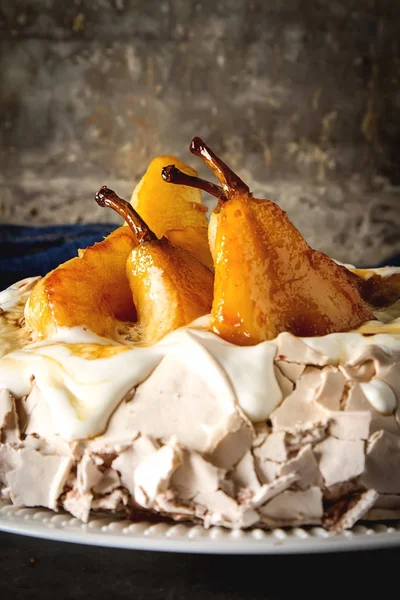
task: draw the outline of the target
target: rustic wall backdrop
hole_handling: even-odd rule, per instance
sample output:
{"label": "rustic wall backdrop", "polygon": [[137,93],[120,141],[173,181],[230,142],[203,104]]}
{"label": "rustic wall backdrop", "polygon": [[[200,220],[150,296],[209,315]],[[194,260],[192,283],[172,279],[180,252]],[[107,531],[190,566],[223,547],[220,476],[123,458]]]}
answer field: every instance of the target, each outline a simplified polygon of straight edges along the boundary
{"label": "rustic wall backdrop", "polygon": [[105,182],[127,197],[154,154],[174,153],[204,171],[187,150],[191,137],[200,135],[251,184],[255,193],[278,201],[313,245],[340,259],[363,264],[379,261],[400,247],[399,175],[397,153],[400,130],[400,4],[398,0],[83,0],[60,2],[55,0],[0,0],[0,218],[3,223],[42,223],[113,220],[113,213],[97,208],[92,196]]}

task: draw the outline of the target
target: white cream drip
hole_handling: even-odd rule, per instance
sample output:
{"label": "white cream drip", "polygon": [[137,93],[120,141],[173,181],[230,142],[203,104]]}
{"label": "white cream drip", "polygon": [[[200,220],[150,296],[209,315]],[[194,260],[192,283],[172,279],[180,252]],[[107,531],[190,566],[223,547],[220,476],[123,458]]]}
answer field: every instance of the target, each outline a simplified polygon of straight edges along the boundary
{"label": "white cream drip", "polygon": [[[147,347],[134,347],[122,346],[94,336],[96,343],[89,342],[93,335],[79,328],[59,330],[55,339],[35,343],[4,356],[0,361],[0,386],[10,390],[13,395],[20,397],[29,393],[34,378],[50,408],[56,431],[67,441],[95,436],[103,432],[109,418],[121,400],[128,392],[146,379],[164,357],[171,354],[184,356],[196,370],[199,364],[199,356],[202,356],[202,369],[205,376],[208,361],[210,370],[215,361],[221,366],[234,390],[240,405],[249,418],[254,421],[265,420],[282,399],[282,394],[273,374],[273,362],[277,346],[270,342],[253,347],[239,347],[228,344],[212,333],[193,329],[189,327],[174,331],[157,344]],[[73,345],[84,343],[86,351],[95,349],[97,345],[121,349],[119,353],[106,358],[86,359],[72,352]],[[266,374],[272,375],[267,387]]]}
{"label": "white cream drip", "polygon": [[369,336],[365,336],[359,333],[353,332],[347,333],[333,333],[325,336],[317,337],[298,338],[307,346],[317,352],[323,357],[329,357],[325,364],[337,365],[351,362],[362,353],[365,348],[372,345],[382,346],[386,349],[396,351],[400,351],[400,335],[392,335],[383,333]]}

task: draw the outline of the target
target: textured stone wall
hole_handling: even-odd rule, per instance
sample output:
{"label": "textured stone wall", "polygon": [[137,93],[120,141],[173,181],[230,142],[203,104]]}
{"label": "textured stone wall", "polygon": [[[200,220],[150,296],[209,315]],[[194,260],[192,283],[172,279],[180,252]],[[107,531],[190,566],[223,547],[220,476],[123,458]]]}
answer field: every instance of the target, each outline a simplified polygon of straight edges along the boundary
{"label": "textured stone wall", "polygon": [[187,150],[191,137],[201,135],[253,188],[254,192],[279,202],[312,244],[343,260],[361,263],[376,262],[400,247],[399,174],[396,162],[400,128],[400,6],[398,0],[103,0],[59,2],[55,0],[0,0],[0,221],[38,223],[114,220],[113,213],[99,209],[93,201],[94,192],[105,182],[127,197],[153,155],[169,152],[189,161],[205,176],[205,170]]}

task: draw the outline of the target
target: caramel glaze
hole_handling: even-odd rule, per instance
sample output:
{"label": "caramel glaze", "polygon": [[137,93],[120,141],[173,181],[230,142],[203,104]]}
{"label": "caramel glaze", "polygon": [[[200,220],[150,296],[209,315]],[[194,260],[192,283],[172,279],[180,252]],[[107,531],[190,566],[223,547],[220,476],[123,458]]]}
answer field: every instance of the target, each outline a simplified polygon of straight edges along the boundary
{"label": "caramel glaze", "polygon": [[348,271],[349,276],[351,280],[356,286],[361,296],[366,303],[375,308],[383,308],[394,304],[400,297],[400,273],[395,273],[387,277],[383,277],[376,273],[365,279],[361,277],[356,273]]}
{"label": "caramel glaze", "polygon": [[225,339],[240,345],[250,345],[273,338],[283,331],[306,337],[351,330],[375,317],[361,297],[358,285],[347,275],[347,271],[325,255],[311,248],[278,205],[268,200],[258,200],[253,197],[248,187],[201,139],[195,137],[190,146],[190,151],[197,156],[201,157],[219,180],[220,187],[198,178],[190,179],[173,166],[164,168],[162,175],[165,181],[176,184],[193,185],[217,197],[219,202],[211,219],[217,219],[214,253],[215,269],[214,297],[211,318],[211,329]]}

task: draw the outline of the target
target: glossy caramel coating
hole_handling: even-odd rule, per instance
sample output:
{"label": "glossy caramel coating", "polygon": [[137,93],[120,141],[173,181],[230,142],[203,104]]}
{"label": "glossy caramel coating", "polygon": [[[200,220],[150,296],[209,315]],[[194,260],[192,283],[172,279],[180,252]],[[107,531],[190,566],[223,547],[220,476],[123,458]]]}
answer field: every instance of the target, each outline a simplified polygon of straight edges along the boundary
{"label": "glossy caramel coating", "polygon": [[26,323],[39,337],[47,337],[59,327],[83,326],[102,336],[114,336],[117,321],[135,321],[136,313],[128,280],[126,276],[126,261],[132,250],[138,243],[130,228],[120,227],[101,242],[97,243],[80,253],[80,256],[70,260],[53,270],[37,283],[30,296],[26,311]]}
{"label": "glossy caramel coating", "polygon": [[281,332],[288,331],[298,336],[317,336],[355,328],[365,321],[373,319],[373,315],[363,303],[356,287],[349,282],[341,267],[325,255],[310,248],[301,235],[278,205],[266,200],[257,200],[248,196],[236,195],[219,208],[215,246],[215,285],[212,312],[212,329],[223,338],[241,345],[253,344],[276,337]]}
{"label": "glossy caramel coating", "polygon": [[142,335],[142,342],[149,344],[154,343],[170,332],[189,323],[197,318],[210,312],[212,303],[214,278],[211,271],[183,249],[173,245],[164,238],[155,242],[141,244],[133,250],[127,262],[127,275],[138,316],[138,322]]}
{"label": "glossy caramel coating", "polygon": [[[227,340],[240,345],[249,345],[275,338],[279,333],[287,331],[299,336],[317,336],[353,329],[375,317],[363,301],[357,287],[349,278],[344,268],[339,266],[327,256],[311,248],[278,205],[268,200],[254,199],[247,185],[199,138],[194,138],[190,147],[191,152],[202,158],[218,178],[222,188],[217,190],[198,179],[196,185],[218,197],[219,203],[210,220],[209,238],[215,269],[214,295],[211,316],[211,326],[214,332]],[[175,170],[170,173],[170,182],[187,184]]]}

